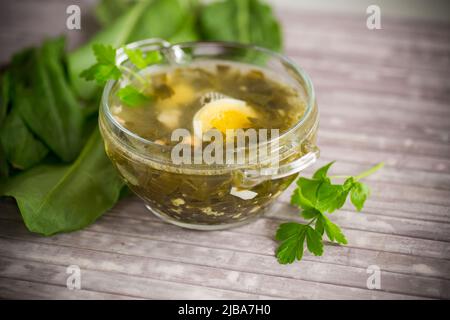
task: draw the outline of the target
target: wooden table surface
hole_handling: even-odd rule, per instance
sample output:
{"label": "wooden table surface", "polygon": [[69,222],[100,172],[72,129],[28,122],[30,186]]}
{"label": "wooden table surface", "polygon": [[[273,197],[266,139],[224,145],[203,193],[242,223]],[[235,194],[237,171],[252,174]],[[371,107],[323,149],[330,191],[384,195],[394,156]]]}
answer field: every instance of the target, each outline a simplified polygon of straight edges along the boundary
{"label": "wooden table surface", "polygon": [[[185,230],[162,222],[148,212],[137,198],[127,198],[91,226],[81,231],[49,237],[34,235],[26,230],[13,201],[1,200],[0,208],[0,298],[74,298],[221,299],[269,298],[370,299],[450,298],[450,104],[450,24],[382,17],[382,30],[368,30],[365,24],[366,14],[356,15],[319,13],[276,7],[284,27],[286,53],[311,74],[317,92],[320,111],[319,144],[322,156],[319,163],[305,173],[331,160],[338,160],[333,171],[340,173],[358,173],[380,161],[387,163],[384,169],[366,180],[372,189],[372,195],[363,212],[358,214],[349,204],[331,218],[341,226],[349,241],[347,246],[326,245],[323,257],[316,257],[306,254],[302,262],[286,266],[278,264],[274,256],[275,243],[273,236],[280,222],[297,219],[295,209],[288,204],[290,189],[284,193],[268,215],[246,226],[224,231],[204,232]],[[53,5],[45,10],[32,5],[32,1],[19,1],[6,12],[29,17],[32,11],[38,16],[30,19],[40,24],[40,29],[17,23],[8,31],[3,25],[13,18],[0,19],[2,48],[15,49],[41,40],[44,35],[64,31],[64,26],[54,21],[64,21],[66,2],[46,1]],[[81,290],[68,290],[66,267],[77,264],[81,270]],[[377,264],[381,271],[381,289],[369,290],[366,285],[368,276],[367,267]],[[85,33],[68,34],[75,43],[85,38]],[[2,60],[8,59],[10,52],[2,50]]]}

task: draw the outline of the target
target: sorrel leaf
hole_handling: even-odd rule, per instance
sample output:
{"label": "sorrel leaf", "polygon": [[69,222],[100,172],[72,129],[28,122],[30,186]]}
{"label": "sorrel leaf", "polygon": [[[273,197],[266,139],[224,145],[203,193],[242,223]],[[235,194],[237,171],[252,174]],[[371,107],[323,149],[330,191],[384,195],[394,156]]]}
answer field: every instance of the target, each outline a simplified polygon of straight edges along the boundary
{"label": "sorrel leaf", "polygon": [[119,197],[123,184],[105,153],[103,143],[99,132],[95,129],[76,161],[70,165],[40,165],[17,175],[0,185],[0,194],[15,197],[28,230],[45,235],[49,235],[59,232],[66,232],[80,229],[92,223],[107,210],[113,206]]}
{"label": "sorrel leaf", "polygon": [[281,51],[282,45],[281,29],[279,24],[272,11],[271,7],[259,0],[229,0],[216,2],[204,6],[200,12],[200,34],[204,39],[211,40],[234,41],[253,44],[268,48],[277,51]]}
{"label": "sorrel leaf", "polygon": [[33,133],[37,136],[63,161],[70,162],[78,155],[84,142],[83,135],[83,111],[74,94],[68,82],[66,71],[64,48],[64,38],[58,38],[54,40],[45,41],[41,48],[33,49],[29,61],[28,70],[24,71],[27,75],[21,79],[16,79],[17,100],[12,108],[17,108],[23,120]]}
{"label": "sorrel leaf", "polygon": [[38,163],[47,155],[48,151],[47,147],[39,140],[34,137],[34,136],[26,126],[17,110],[12,110],[5,119],[5,122],[0,129],[0,141],[5,157],[14,168],[24,170]]}

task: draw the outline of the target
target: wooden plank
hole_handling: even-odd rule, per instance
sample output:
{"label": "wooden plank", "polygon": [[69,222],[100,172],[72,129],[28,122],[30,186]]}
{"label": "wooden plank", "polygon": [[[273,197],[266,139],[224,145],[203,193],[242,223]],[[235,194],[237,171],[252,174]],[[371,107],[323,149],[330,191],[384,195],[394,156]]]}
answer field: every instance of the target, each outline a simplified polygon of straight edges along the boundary
{"label": "wooden plank", "polygon": [[[209,248],[216,250],[229,250],[239,252],[239,254],[250,253],[269,256],[272,262],[276,264],[273,254],[276,244],[272,238],[276,227],[259,220],[255,223],[230,231],[215,232],[212,238],[208,232],[195,233],[156,221],[148,221],[132,219],[123,219],[116,223],[104,221],[109,220],[105,215],[101,221],[90,227],[88,231],[80,231],[81,235],[76,236],[71,234],[38,239],[45,243],[56,243],[90,248],[94,245],[104,248],[112,248],[111,241],[120,238],[124,240],[130,237],[132,243],[146,243],[150,240],[161,242],[197,246],[199,251]],[[367,263],[364,268],[371,264],[372,254],[365,254],[364,250],[377,251],[377,256],[382,254],[397,258],[384,261],[386,269],[401,272],[416,272],[422,268],[427,272],[431,272],[439,277],[446,278],[449,270],[449,261],[439,262],[433,259],[426,259],[427,256],[441,260],[445,245],[422,249],[424,240],[414,240],[406,238],[401,238],[393,243],[382,244],[384,237],[378,237],[378,242],[371,242],[375,237],[359,239],[354,236],[352,230],[344,230],[351,245],[344,247],[327,246],[327,262],[340,263],[349,259],[348,252],[355,255],[359,253],[358,249],[363,249],[360,259],[368,258]],[[0,227],[1,234],[13,237],[20,234],[20,239],[32,239],[24,227],[16,222],[5,221]],[[411,265],[404,267],[404,271],[394,264],[393,269],[388,265],[397,260],[414,261]],[[395,254],[418,256],[406,258]],[[98,242],[91,243],[95,236],[99,238]],[[240,238],[239,244],[230,239]],[[96,232],[91,241],[91,237],[89,232]],[[119,225],[123,226],[113,234],[112,230],[117,230]],[[262,226],[271,230],[261,231]],[[398,246],[394,251],[390,248],[394,245]],[[311,259],[310,255],[306,254],[305,259]],[[106,239],[107,243],[102,243],[101,239]],[[120,250],[129,249],[119,246]],[[326,258],[320,256],[319,261]],[[419,250],[418,254],[412,250]],[[416,244],[413,248],[410,243]],[[173,254],[172,250],[168,254]]]}
{"label": "wooden plank", "polygon": [[[400,273],[427,276],[441,278],[449,278],[450,261],[437,259],[385,252],[381,252],[374,250],[369,250],[351,247],[327,246],[325,255],[321,257],[307,256],[304,258],[313,261],[336,264],[348,265],[352,266],[365,268],[371,264],[377,264],[384,270]],[[157,220],[143,208],[141,202],[135,210],[130,210],[130,206],[136,206],[129,203],[132,198],[121,202],[116,209],[107,214],[128,219]],[[14,237],[20,234],[29,234],[20,222],[17,226],[7,226],[10,231],[10,236]],[[270,253],[268,258],[274,263],[273,253]],[[34,240],[34,236],[30,235],[23,239]],[[171,252],[179,252],[176,250],[168,249],[169,256]],[[18,216],[16,213],[16,220],[19,221]],[[69,245],[74,240],[70,240]]]}
{"label": "wooden plank", "polygon": [[394,136],[381,135],[375,136],[361,132],[351,131],[351,129],[345,132],[329,130],[326,128],[319,128],[319,144],[328,145],[340,146],[364,150],[373,150],[385,152],[395,152],[404,154],[424,156],[430,156],[447,159],[450,152],[450,146],[428,141],[406,139],[398,138]]}
{"label": "wooden plank", "polygon": [[[316,290],[321,286],[321,291],[327,291],[335,297],[350,297],[353,291],[346,294],[347,287],[362,288],[361,293],[367,298],[396,297],[388,294],[370,291],[365,289],[367,274],[365,269],[344,267],[314,262],[308,262],[302,263],[302,267],[280,266],[275,261],[245,253],[242,258],[232,254],[233,264],[202,262],[213,267],[208,268],[197,265],[191,265],[184,260],[184,263],[144,259],[140,256],[120,255],[113,255],[102,252],[85,252],[86,250],[75,248],[58,248],[54,245],[28,244],[27,249],[14,242],[9,242],[14,250],[8,250],[7,254],[19,259],[43,260],[47,263],[64,264],[77,264],[83,269],[87,268],[125,273],[172,281],[184,281],[227,289],[240,290],[244,284],[253,284],[243,286],[252,293],[264,293],[289,298],[311,297],[317,294]],[[448,294],[448,281],[408,276],[383,271],[383,291],[398,290],[402,287],[405,292],[422,296],[438,297]],[[287,289],[286,281],[294,281],[290,278],[305,280],[296,284],[293,289]],[[339,285],[345,282],[346,286],[337,291],[329,287],[329,282]],[[333,274],[342,272],[343,278],[336,279]],[[8,244],[8,241],[0,240],[1,244]],[[318,283],[311,288],[311,281]],[[210,260],[216,256],[213,251]],[[91,258],[95,253],[95,263]],[[264,274],[276,275],[269,277]],[[434,289],[424,290],[423,287]],[[120,261],[120,265],[114,265]],[[246,270],[251,272],[242,272]]]}
{"label": "wooden plank", "polygon": [[[344,216],[336,215],[332,217],[340,224],[349,241],[349,246],[359,248],[431,257],[450,259],[450,249],[448,242],[424,239],[415,235],[406,235],[392,234],[394,227],[383,229],[381,228],[393,223],[394,218],[382,217],[376,220],[378,224],[358,224],[358,214],[353,213],[354,219],[349,219]],[[272,239],[277,227],[280,222],[274,221],[259,220],[252,224],[228,231],[224,231],[217,234],[216,239],[209,241],[210,245],[217,242],[218,247],[234,248],[235,244],[221,243],[230,241],[234,233],[244,230],[253,234],[264,236],[264,240],[257,237],[254,241],[250,235],[242,237],[241,241],[248,241],[249,250],[255,250],[252,240],[261,249],[254,252],[264,252],[272,255],[274,243]],[[120,233],[125,235],[135,233],[142,236],[166,241],[174,241],[169,235],[158,231],[149,235],[147,231],[164,227],[164,223],[157,219],[153,219],[146,221],[139,219],[125,219],[118,221],[111,214],[102,218],[102,222],[91,226],[90,230],[100,232],[109,232],[118,228]],[[190,234],[188,230],[180,230],[173,226],[167,226],[174,234],[174,238],[180,237],[179,241],[186,243],[208,243],[207,233]],[[280,210],[284,216],[283,219],[295,220],[295,208],[284,206],[284,210]],[[145,207],[140,203],[128,203],[128,210],[133,213],[140,211],[146,213]],[[3,224],[0,228],[3,232],[7,232],[7,226],[13,221],[2,220]],[[406,227],[397,222],[396,228],[409,228],[415,230],[411,220]],[[434,237],[429,233],[419,231],[421,235],[429,238]],[[446,237],[444,228],[440,234],[441,237]],[[361,219],[365,219],[364,215],[360,213]],[[363,230],[358,230],[355,225]],[[384,230],[381,234],[378,230]],[[287,214],[283,211],[291,212]],[[162,238],[155,237],[162,236]]]}
{"label": "wooden plank", "polygon": [[57,299],[72,300],[76,299],[91,300],[112,300],[135,299],[135,297],[123,296],[116,294],[112,294],[102,293],[84,290],[69,290],[65,287],[51,285],[44,283],[27,281],[9,278],[0,278],[0,299],[30,300],[37,299]]}
{"label": "wooden plank", "polygon": [[[370,199],[366,202],[364,210],[373,213],[378,214],[382,214],[390,216],[407,217],[411,217],[417,219],[422,218],[431,221],[445,222],[448,223],[449,215],[449,211],[448,207],[444,207],[436,205],[431,204],[403,203],[399,203],[395,201],[391,202],[387,202],[380,200],[375,201]],[[348,205],[343,208],[347,208],[351,205]]]}
{"label": "wooden plank", "polygon": [[[424,187],[448,192],[448,197],[450,197],[450,173],[423,171],[421,170],[405,169],[401,166],[392,167],[389,163],[379,171],[377,173],[370,177],[370,181],[377,181],[381,183],[401,185],[417,187]],[[330,168],[330,174],[333,175],[351,174],[356,175],[368,169],[377,163],[372,159],[365,159],[370,161],[370,165],[363,162],[361,164],[361,158],[347,160],[341,159]],[[323,151],[324,155],[320,157],[320,161],[313,166],[317,168],[336,159],[328,153],[328,146],[324,146]]]}
{"label": "wooden plank", "polygon": [[[403,185],[390,182],[377,181],[375,176],[370,176],[364,180],[370,185],[371,191],[371,199],[381,199],[387,201],[393,200],[401,202],[411,202],[411,205],[430,204],[440,205],[447,208],[447,214],[450,206],[449,190],[435,189],[425,187],[408,185],[408,184]],[[291,185],[280,197],[283,199],[290,199],[290,195],[295,185]],[[339,160],[336,167],[340,166]],[[361,171],[355,171],[358,173]]]}
{"label": "wooden plank", "polygon": [[[351,90],[340,90],[331,88],[328,90],[321,91],[317,93],[321,103],[335,103],[339,105],[350,104],[357,105],[362,108],[366,108],[372,110],[378,110],[378,108],[389,111],[393,109],[420,114],[430,114],[442,116],[450,115],[450,109],[446,101],[433,101],[415,96],[411,97],[405,97],[401,95],[384,92],[382,94],[364,91],[362,92]],[[302,62],[303,56],[297,58]],[[361,65],[357,64],[353,67],[361,67]],[[398,125],[393,128],[399,128]]]}
{"label": "wooden plank", "polygon": [[[371,31],[366,28],[366,14],[362,12],[362,17],[351,13],[339,12],[328,12],[308,10],[304,11],[300,9],[289,9],[283,6],[276,6],[275,9],[278,14],[282,15],[282,21],[287,22],[292,26],[303,23],[312,26],[323,27],[323,31],[329,33],[330,31],[335,32],[338,30],[352,30],[370,33]],[[444,21],[436,21],[429,19],[414,19],[402,18],[394,16],[386,16],[382,18],[389,27],[389,33],[376,35],[381,38],[404,40],[403,39],[411,37],[415,37],[418,39],[427,39],[433,42],[448,39],[449,35],[449,23]]]}
{"label": "wooden plank", "polygon": [[[249,251],[260,252],[273,255],[275,242],[272,239],[276,229],[275,226],[270,226],[270,230],[261,230],[255,227],[255,224],[251,224],[229,231],[218,232],[213,238],[207,233],[193,233],[168,225],[171,235],[166,234],[167,230],[157,231],[166,224],[160,222],[146,221],[120,220],[120,224],[107,216],[104,216],[101,224],[96,224],[92,226],[90,230],[100,232],[110,232],[110,230],[116,230],[119,226],[123,226],[119,233],[125,235],[137,235],[151,239],[157,239],[168,241],[179,241],[185,243],[192,243],[213,245],[221,248],[238,249],[245,246]],[[352,246],[356,247],[389,252],[410,254],[421,256],[443,258],[450,259],[450,248],[446,242],[421,239],[362,231],[343,228],[349,242]],[[233,243],[238,230],[244,231],[240,239],[239,244]],[[252,234],[246,234],[249,230],[253,230],[264,236],[256,237]]]}
{"label": "wooden plank", "polygon": [[[349,229],[397,235],[448,242],[450,242],[450,224],[420,220],[407,219],[394,217],[380,216],[364,213],[360,213],[344,210],[340,210],[339,212],[330,216],[333,221],[344,228]],[[299,210],[285,203],[276,203],[267,216],[285,220],[297,220]]]}
{"label": "wooden plank", "polygon": [[[339,162],[344,161],[352,161],[367,165],[368,167],[375,164],[375,163],[384,162],[387,168],[391,167],[397,169],[401,169],[408,172],[417,170],[427,172],[448,174],[450,171],[450,160],[442,158],[435,158],[427,156],[415,155],[396,152],[381,151],[368,148],[364,149],[359,149],[348,146],[343,146],[338,143],[319,144],[319,148],[323,151],[319,160],[328,158],[339,159]],[[380,174],[385,170],[383,170],[378,173]]]}
{"label": "wooden plank", "polygon": [[[314,37],[334,37],[342,43],[351,42],[356,36],[360,45],[367,44],[364,51],[368,53],[374,50],[382,50],[383,48],[402,47],[407,50],[415,49],[425,51],[441,50],[450,51],[450,45],[448,41],[450,36],[448,23],[440,23],[430,27],[433,23],[431,20],[424,23],[417,19],[405,20],[390,19],[386,20],[382,30],[368,30],[365,23],[365,17],[360,17],[363,19],[355,19],[355,16],[342,14],[328,13],[315,14],[314,12],[305,12],[297,11],[291,12],[283,10],[283,23],[290,27],[285,27],[285,33],[294,32],[307,32]],[[400,60],[398,56],[392,56],[393,61]]]}
{"label": "wooden plank", "polygon": [[[292,55],[311,56],[315,53],[317,61],[328,60],[334,60],[347,63],[356,63],[363,64],[369,67],[392,68],[399,68],[411,70],[416,73],[435,71],[438,74],[444,74],[445,68],[449,66],[448,52],[448,48],[438,48],[434,50],[431,46],[425,50],[412,49],[415,38],[411,38],[403,45],[399,42],[392,46],[386,45],[385,40],[377,41],[373,41],[373,36],[378,31],[365,33],[358,35],[353,32],[342,37],[337,33],[323,33],[315,29],[306,29],[298,26],[297,30],[293,28],[285,33],[286,37],[286,43],[285,47],[286,51]],[[368,51],[371,41],[373,46]],[[349,41],[345,43],[344,39]],[[344,33],[347,31],[340,31]]]}
{"label": "wooden plank", "polygon": [[[406,124],[400,119],[390,118],[378,119],[374,117],[349,113],[345,116],[343,113],[329,114],[328,110],[321,99],[320,104],[325,107],[321,109],[320,126],[326,128],[337,131],[347,131],[346,129],[351,128],[352,131],[363,132],[375,136],[382,136],[391,135],[400,138],[414,141],[418,140],[427,141],[434,143],[448,144],[450,130],[436,128],[429,126],[421,126],[418,122]],[[354,110],[360,108],[360,106],[354,106]],[[449,115],[444,117],[450,117]]]}
{"label": "wooden plank", "polygon": [[[251,272],[245,272],[245,269],[250,269],[247,264],[236,261],[231,270],[225,265],[207,267],[193,264],[154,259],[131,255],[120,255],[102,252],[95,252],[95,262],[91,260],[92,252],[81,249],[29,244],[28,248],[33,249],[31,255],[29,250],[21,250],[21,246],[15,246],[14,256],[21,256],[11,261],[12,268],[22,264],[22,259],[37,261],[43,260],[45,264],[78,264],[84,274],[85,270],[111,272],[155,279],[160,279],[172,282],[179,282],[236,291],[244,291],[254,294],[266,294],[286,298],[313,298],[342,299],[353,297],[356,293],[360,294],[360,298],[370,299],[379,298],[389,299],[398,298],[405,298],[403,294],[396,294],[388,293],[392,287],[397,291],[403,285],[408,286],[403,289],[411,294],[417,293],[421,297],[439,297],[447,294],[446,284],[441,280],[422,278],[414,278],[388,273],[382,275],[385,285],[384,291],[377,291],[367,290],[365,286],[367,275],[364,269],[346,268],[347,273],[346,280],[353,286],[343,286],[327,283],[327,279],[336,282],[329,269],[334,268],[335,272],[339,272],[342,267],[331,266],[315,263],[305,263],[300,276],[296,276],[298,272],[281,273],[282,277],[257,273],[265,270],[261,268],[251,268]],[[271,274],[287,269],[280,266],[275,271],[271,263]],[[423,286],[433,288],[432,290],[423,290]],[[314,278],[306,281],[303,278]],[[14,241],[9,243],[14,245]]]}
{"label": "wooden plank", "polygon": [[[354,210],[343,209],[337,214],[332,214],[331,219],[339,225],[346,229],[375,232],[386,234],[391,234],[411,237],[421,239],[439,240],[446,242],[450,242],[450,224],[422,220],[408,219],[397,217],[385,216],[367,213],[358,213]],[[114,208],[109,212],[108,216],[116,217],[126,219],[140,219],[158,222],[159,219],[148,213],[138,198],[137,202],[128,200],[118,208]],[[280,201],[275,203],[266,215],[266,217],[275,218],[282,220],[298,220],[298,214],[299,210],[285,202]],[[127,206],[128,210],[123,210],[123,206]]]}
{"label": "wooden plank", "polygon": [[[317,61],[313,52],[300,52],[296,49],[291,49],[286,52],[303,67],[311,76],[317,88],[325,86],[341,90],[345,92],[353,91],[364,92],[368,92],[380,94],[392,94],[399,95],[410,99],[418,97],[431,99],[433,101],[444,101],[449,98],[447,91],[449,86],[446,79],[449,74],[432,72],[428,74],[416,74],[408,69],[396,70],[392,68],[370,67],[363,63],[348,63],[340,61],[334,61],[325,57],[321,60]],[[446,125],[438,121],[437,125]],[[407,119],[409,114],[403,114]],[[384,108],[381,104],[379,107]]]}
{"label": "wooden plank", "polygon": [[[366,203],[363,212],[358,214],[376,215],[382,217],[393,218],[397,217],[401,218],[412,219],[412,224],[418,221],[439,222],[450,222],[450,216],[447,208],[436,206],[423,206],[419,208],[415,206],[405,207],[396,202],[392,203],[369,199]],[[144,208],[142,200],[136,197],[130,197],[125,200],[118,203],[108,214],[114,216],[126,218],[134,218],[152,220],[158,220]],[[289,202],[290,192],[286,191],[274,205],[274,209],[269,211],[280,211],[278,208],[281,206],[286,206]],[[21,220],[15,207],[9,210],[2,218]],[[347,212],[357,213],[352,205],[348,203],[342,208]],[[298,211],[294,211],[288,218],[296,217]],[[286,213],[292,212],[295,208],[291,207],[286,209]],[[132,206],[133,210],[127,210]],[[407,211],[410,207],[413,211]],[[266,214],[271,216],[270,212]],[[448,226],[443,227],[448,229]],[[290,186],[289,190],[293,188]]]}
{"label": "wooden plank", "polygon": [[[415,138],[415,140],[423,140],[437,143],[441,142],[444,143],[449,141],[450,125],[446,122],[444,117],[450,116],[441,114],[423,114],[406,110],[396,110],[389,107],[385,108],[381,106],[363,106],[365,102],[358,102],[358,104],[351,102],[343,102],[327,100],[323,101],[322,97],[319,94],[319,109],[323,115],[325,120],[332,119],[341,119],[342,122],[347,121],[353,124],[352,128],[360,123],[365,124],[370,129],[378,129],[388,128],[400,136],[408,134],[410,138]],[[428,129],[433,129],[435,134],[434,139],[427,139]],[[353,92],[351,90],[346,92]]]}
{"label": "wooden plank", "polygon": [[[196,286],[184,283],[177,283],[147,278],[140,276],[133,276],[112,272],[82,269],[81,286],[87,290],[117,293],[133,297],[151,299],[262,299],[272,299],[276,297],[251,294],[240,292],[215,289],[202,286]],[[53,285],[65,284],[68,276],[66,272],[67,265],[56,265],[48,262],[43,263],[13,259],[5,257],[0,257],[0,273],[2,277],[30,281],[36,281],[40,280]]]}

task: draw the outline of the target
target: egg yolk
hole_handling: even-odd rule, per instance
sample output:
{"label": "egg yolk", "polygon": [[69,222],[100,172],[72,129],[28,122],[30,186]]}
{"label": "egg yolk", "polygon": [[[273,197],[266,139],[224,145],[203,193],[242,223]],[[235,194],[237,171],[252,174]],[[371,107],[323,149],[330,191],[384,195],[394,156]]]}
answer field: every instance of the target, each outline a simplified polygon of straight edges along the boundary
{"label": "egg yolk", "polygon": [[240,111],[234,110],[230,110],[228,111],[224,111],[212,116],[209,121],[211,126],[215,128],[223,133],[225,133],[227,129],[242,129],[251,127],[251,123],[248,116]]}
{"label": "egg yolk", "polygon": [[251,106],[247,105],[245,101],[229,98],[216,100],[205,105],[198,111],[194,117],[194,129],[195,135],[201,137],[202,133],[214,128],[225,134],[227,129],[233,130],[240,129],[244,129],[252,127],[251,118],[256,118],[257,114]]}

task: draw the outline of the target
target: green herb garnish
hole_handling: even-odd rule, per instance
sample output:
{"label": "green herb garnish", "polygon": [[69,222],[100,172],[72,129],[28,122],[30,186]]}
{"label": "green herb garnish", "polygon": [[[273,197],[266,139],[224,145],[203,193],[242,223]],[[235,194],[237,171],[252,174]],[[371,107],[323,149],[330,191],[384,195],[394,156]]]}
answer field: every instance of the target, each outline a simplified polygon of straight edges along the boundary
{"label": "green herb garnish", "polygon": [[108,45],[98,44],[93,44],[92,49],[97,61],[97,63],[88,68],[81,72],[80,76],[88,80],[96,80],[98,84],[104,85],[108,80],[118,80],[121,76],[121,71],[116,65],[116,50],[112,46]]}
{"label": "green herb garnish", "polygon": [[[103,84],[109,80],[118,80],[123,77],[130,82],[134,79],[138,79],[139,88],[131,84],[126,85],[117,91],[117,95],[123,104],[130,107],[136,107],[141,106],[153,99],[149,94],[144,93],[145,88],[151,85],[150,79],[142,76],[137,72],[130,68],[116,63],[116,51],[111,45],[94,44],[93,49],[97,63],[81,72],[80,76],[88,80],[96,80],[98,84]],[[145,54],[139,49],[130,49],[125,47],[124,50],[131,62],[136,66],[139,71],[152,64],[158,63],[162,58],[158,51],[153,51]]]}
{"label": "green herb garnish", "polygon": [[148,102],[152,100],[152,96],[145,95],[139,91],[134,86],[128,85],[118,90],[117,95],[122,102],[128,106],[132,107],[137,106],[141,106]]}
{"label": "green herb garnish", "polygon": [[[294,263],[295,259],[301,260],[303,256],[305,240],[306,240],[307,249],[316,256],[321,256],[323,253],[323,234],[325,233],[330,241],[342,244],[347,244],[347,240],[339,227],[335,224],[327,217],[327,213],[331,213],[340,208],[344,205],[349,194],[353,205],[359,212],[363,207],[365,202],[369,195],[369,189],[367,185],[359,181],[361,179],[373,173],[384,166],[381,162],[367,171],[357,176],[328,176],[328,170],[334,162],[331,162],[315,172],[311,180],[303,177],[299,178],[297,182],[297,187],[294,191],[291,198],[291,204],[297,206],[302,210],[301,215],[309,223],[303,224],[292,222],[284,223],[280,225],[276,233],[276,240],[281,241],[280,245],[276,251],[276,255],[280,264]],[[344,183],[340,184],[332,184],[331,178],[340,179],[345,179]]]}
{"label": "green herb garnish", "polygon": [[144,54],[140,49],[136,49],[132,50],[125,47],[124,50],[130,60],[137,68],[142,69],[143,69],[150,65],[160,62],[162,59],[162,57],[158,51],[153,51],[147,52],[144,56]]}

